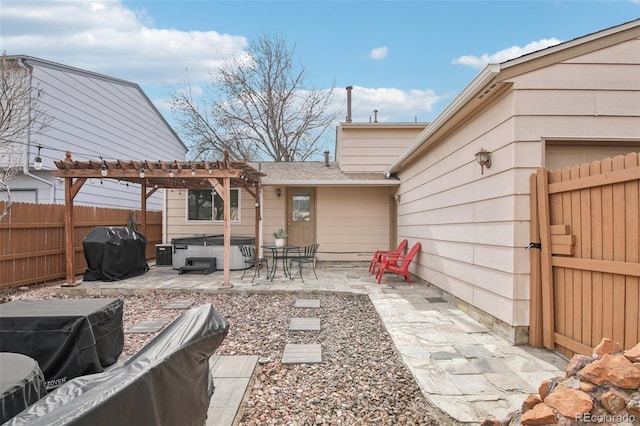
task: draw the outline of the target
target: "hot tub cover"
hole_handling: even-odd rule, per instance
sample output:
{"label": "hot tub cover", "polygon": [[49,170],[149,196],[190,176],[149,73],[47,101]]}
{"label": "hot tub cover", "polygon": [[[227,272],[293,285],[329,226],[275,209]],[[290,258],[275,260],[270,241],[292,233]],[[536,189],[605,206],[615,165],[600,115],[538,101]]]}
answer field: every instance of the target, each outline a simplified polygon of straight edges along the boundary
{"label": "hot tub cover", "polygon": [[83,279],[87,281],[115,281],[143,274],[149,269],[146,259],[146,237],[141,234],[126,227],[96,227],[83,239],[83,246],[87,267]]}
{"label": "hot tub cover", "polygon": [[180,426],[202,426],[205,422],[211,396],[214,390],[209,364],[209,358],[221,344],[228,332],[228,324],[209,303],[187,311],[182,315],[132,358],[106,372],[76,378],[57,389],[10,420],[6,425],[15,426],[84,425],[88,426],[109,425],[130,426],[147,425]]}

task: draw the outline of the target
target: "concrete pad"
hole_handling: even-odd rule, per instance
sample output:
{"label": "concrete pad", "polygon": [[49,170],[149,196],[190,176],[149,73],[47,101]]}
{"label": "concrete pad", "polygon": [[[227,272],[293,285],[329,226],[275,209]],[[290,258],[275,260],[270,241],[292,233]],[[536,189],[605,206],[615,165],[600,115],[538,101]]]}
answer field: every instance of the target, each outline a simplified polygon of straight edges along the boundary
{"label": "concrete pad", "polygon": [[320,300],[318,299],[296,299],[294,307],[299,308],[320,308]]}
{"label": "concrete pad", "polygon": [[314,363],[322,363],[321,344],[287,344],[285,346],[281,364],[299,364],[303,363],[307,364]]}
{"label": "concrete pad", "polygon": [[214,378],[215,391],[211,399],[207,415],[206,426],[216,426],[233,425],[234,421],[239,409],[250,381],[250,378]]}
{"label": "concrete pad", "polygon": [[210,364],[211,370],[213,378],[251,378],[258,361],[258,356],[252,355],[238,355],[236,356],[226,356],[210,357]]}
{"label": "concrete pad", "polygon": [[191,307],[195,302],[194,301],[186,300],[176,300],[164,306],[163,305],[162,309],[187,309]]}
{"label": "concrete pad", "polygon": [[157,332],[169,322],[168,320],[145,320],[137,323],[134,326],[127,330],[125,330],[125,333],[152,333]]}
{"label": "concrete pad", "polygon": [[212,356],[209,361],[210,367],[214,382],[215,390],[210,402],[205,426],[229,426],[233,425],[245,395],[247,391],[256,366],[258,361],[258,356],[248,355],[242,356]]}
{"label": "concrete pad", "polygon": [[320,322],[320,318],[292,318],[290,323],[289,330],[292,331],[317,331],[321,330]]}

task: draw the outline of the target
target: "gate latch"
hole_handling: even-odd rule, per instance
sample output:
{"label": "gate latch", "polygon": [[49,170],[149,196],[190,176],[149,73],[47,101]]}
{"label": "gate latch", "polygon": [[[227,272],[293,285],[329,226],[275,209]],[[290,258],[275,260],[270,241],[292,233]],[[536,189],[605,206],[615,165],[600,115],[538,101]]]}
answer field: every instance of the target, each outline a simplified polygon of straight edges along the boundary
{"label": "gate latch", "polygon": [[535,248],[537,249],[541,249],[541,243],[537,243],[531,242],[530,243],[527,247],[524,248],[529,249]]}

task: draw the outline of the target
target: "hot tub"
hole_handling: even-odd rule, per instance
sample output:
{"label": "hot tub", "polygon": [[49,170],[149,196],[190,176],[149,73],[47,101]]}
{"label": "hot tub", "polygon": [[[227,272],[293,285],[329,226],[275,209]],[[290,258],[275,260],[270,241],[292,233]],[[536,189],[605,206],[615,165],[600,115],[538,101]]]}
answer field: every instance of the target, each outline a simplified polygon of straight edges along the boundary
{"label": "hot tub", "polygon": [[[185,265],[186,257],[216,257],[216,266],[218,270],[223,270],[224,266],[224,235],[195,235],[188,237],[173,238],[171,242],[173,248],[172,263],[172,268],[177,269]],[[240,250],[240,246],[245,245],[252,245],[256,242],[254,237],[240,236],[231,236],[229,266],[231,270],[239,270],[245,268],[244,259]]]}

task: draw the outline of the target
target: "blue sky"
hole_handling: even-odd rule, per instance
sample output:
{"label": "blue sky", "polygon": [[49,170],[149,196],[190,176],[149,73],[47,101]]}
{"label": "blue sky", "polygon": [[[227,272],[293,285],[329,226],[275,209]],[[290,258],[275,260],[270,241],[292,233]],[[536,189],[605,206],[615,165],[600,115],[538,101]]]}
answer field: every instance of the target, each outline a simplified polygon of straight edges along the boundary
{"label": "blue sky", "polygon": [[344,110],[346,102],[345,86],[353,85],[353,121],[368,121],[374,109],[379,110],[378,119],[385,122],[432,121],[487,63],[494,63],[640,18],[640,0],[594,1],[331,1],[309,0],[296,1],[120,0],[0,0],[0,49],[10,54],[25,54],[135,82],[139,84],[169,121],[174,123],[166,102],[172,90],[181,87],[189,69],[189,78],[195,87],[204,87],[222,59],[245,48],[249,40],[264,34],[278,33],[293,45],[307,72],[307,85],[316,88],[336,87],[336,109]]}

